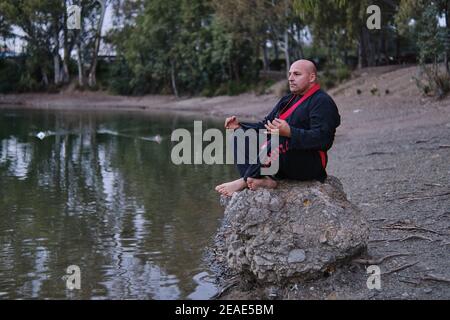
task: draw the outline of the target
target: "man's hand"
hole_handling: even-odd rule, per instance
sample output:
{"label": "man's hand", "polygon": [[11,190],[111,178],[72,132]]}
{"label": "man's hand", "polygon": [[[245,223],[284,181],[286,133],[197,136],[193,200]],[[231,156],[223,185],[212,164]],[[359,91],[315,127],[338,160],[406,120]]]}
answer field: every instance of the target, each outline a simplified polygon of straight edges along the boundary
{"label": "man's hand", "polygon": [[241,128],[241,126],[236,116],[232,116],[234,117],[230,117],[225,120],[225,129],[237,129]]}
{"label": "man's hand", "polygon": [[268,122],[265,126],[269,133],[270,133],[275,130],[278,130],[278,134],[281,136],[290,138],[291,136],[291,130],[289,124],[284,120],[278,119],[274,119],[273,122],[268,121]]}

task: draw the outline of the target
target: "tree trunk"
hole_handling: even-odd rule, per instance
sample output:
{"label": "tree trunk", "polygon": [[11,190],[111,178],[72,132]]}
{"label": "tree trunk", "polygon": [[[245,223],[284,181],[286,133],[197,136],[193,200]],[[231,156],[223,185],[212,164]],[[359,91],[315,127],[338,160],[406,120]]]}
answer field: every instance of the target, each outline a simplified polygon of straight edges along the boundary
{"label": "tree trunk", "polygon": [[[289,51],[290,47],[289,42],[289,26],[287,23],[286,28],[284,33],[285,53],[285,59],[287,76],[288,78],[290,67],[290,62]],[[285,19],[287,20],[289,16],[289,9],[287,0],[285,0]]]}
{"label": "tree trunk", "polygon": [[178,98],[179,96],[176,84],[175,73],[175,66],[173,61],[171,61],[171,82],[174,95]]}
{"label": "tree trunk", "polygon": [[48,82],[48,77],[46,71],[42,68],[41,67],[42,78],[42,82],[45,88],[49,87],[48,86],[49,80]]}
{"label": "tree trunk", "polygon": [[368,66],[371,67],[375,66],[376,65],[375,60],[376,51],[375,53],[374,43],[372,42],[372,38],[369,33],[368,30],[365,30],[364,35],[366,42],[367,56]]}
{"label": "tree trunk", "polygon": [[300,41],[298,44],[298,59],[304,59],[305,57],[302,44]]}
{"label": "tree trunk", "polygon": [[289,37],[288,30],[286,30],[284,35],[285,51],[285,59],[287,75],[289,73],[290,67],[289,47]]}
{"label": "tree trunk", "polygon": [[279,52],[278,39],[276,39],[273,41],[274,49],[275,61],[279,60]]}
{"label": "tree trunk", "polygon": [[60,26],[59,19],[55,17],[54,16],[53,23],[53,29],[54,47],[52,51],[53,59],[54,82],[55,86],[59,86],[61,82],[61,76],[60,72],[61,66],[61,59],[59,53],[60,45],[59,36],[60,30]]}
{"label": "tree trunk", "polygon": [[94,49],[89,76],[89,82],[88,82],[90,87],[94,87],[96,84],[96,71],[98,59],[98,55],[101,38],[101,33],[105,14],[106,6],[106,0],[96,0],[100,2],[101,6],[101,11],[100,18],[97,29],[96,34]]}
{"label": "tree trunk", "polygon": [[232,69],[235,76],[235,78],[238,85],[240,82],[240,70],[239,65],[235,60],[232,64]]}
{"label": "tree trunk", "polygon": [[79,85],[81,88],[84,87],[85,83],[84,76],[84,71],[82,55],[81,46],[80,40],[79,39],[76,45],[77,49],[77,57],[78,75],[78,81]]}
{"label": "tree trunk", "polygon": [[385,63],[385,64],[389,64],[389,58],[387,52],[387,33],[383,29],[381,36],[381,50],[382,62],[384,59]]}
{"label": "tree trunk", "polygon": [[61,81],[65,84],[70,82],[69,67],[71,48],[69,50],[69,38],[67,26],[67,16],[66,1],[64,1],[64,6],[63,37],[64,41],[63,48],[64,52],[62,53],[64,54],[63,59],[63,67],[61,71]]}
{"label": "tree trunk", "polygon": [[365,30],[365,26],[362,26],[360,33],[360,36],[358,50],[358,67],[359,69],[367,67],[367,49],[365,41],[365,34],[364,36]]}
{"label": "tree trunk", "polygon": [[264,71],[268,71],[269,69],[269,65],[268,52],[266,43],[264,42],[262,46],[263,54],[263,67]]}
{"label": "tree trunk", "polygon": [[64,84],[66,84],[70,82],[70,75],[69,66],[70,52],[65,46],[64,50],[63,67],[61,71],[61,79]]}
{"label": "tree trunk", "polygon": [[300,27],[301,26],[297,25],[297,34],[298,40],[297,44],[298,48],[298,59],[303,59],[305,57],[302,44],[301,37],[302,36],[301,33]]}
{"label": "tree trunk", "polygon": [[447,39],[446,40],[446,44],[445,61],[445,67],[448,75],[450,76],[450,64],[449,60],[450,50],[450,16],[449,9],[450,11],[449,2],[448,0],[447,2],[447,6],[445,12],[446,30],[447,30],[446,35]]}
{"label": "tree trunk", "polygon": [[54,82],[56,86],[60,85],[61,81],[61,77],[60,64],[61,60],[59,54],[56,49],[54,50],[57,51],[53,53],[54,71]]}

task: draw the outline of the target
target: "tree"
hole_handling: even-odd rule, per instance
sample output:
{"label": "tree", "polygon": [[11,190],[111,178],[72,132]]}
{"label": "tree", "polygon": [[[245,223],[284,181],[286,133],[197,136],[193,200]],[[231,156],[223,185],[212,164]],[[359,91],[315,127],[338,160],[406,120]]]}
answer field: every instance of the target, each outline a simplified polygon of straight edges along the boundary
{"label": "tree", "polygon": [[[450,68],[449,64],[450,46],[450,26],[449,22],[450,6],[450,0],[427,1],[423,0],[413,0],[409,1],[401,0],[400,7],[396,19],[400,27],[401,32],[404,33],[413,28],[416,36],[421,67],[425,77],[417,79],[419,87],[423,89],[424,93],[429,95],[432,90],[439,98],[450,92]],[[441,16],[445,22],[445,26],[440,26],[438,21]],[[444,63],[445,74],[441,73],[440,62]]]}
{"label": "tree", "polygon": [[[256,66],[262,40],[259,27],[261,22],[256,20],[246,23],[240,20],[245,17],[237,15],[233,10],[243,14],[250,9],[248,2],[240,1],[241,8],[234,7],[231,2],[219,3],[202,0],[154,1],[144,0],[133,5],[124,2],[114,5],[114,11],[122,16],[116,21],[121,27],[111,33],[108,38],[116,47],[121,58],[115,68],[131,75],[130,88],[124,91],[139,93],[154,92],[167,92],[168,87],[174,95],[198,93],[210,94],[231,92],[249,82],[257,80],[258,67]],[[114,82],[120,89],[125,87]]]}
{"label": "tree", "polygon": [[5,18],[1,13],[0,15],[0,37],[2,37],[4,39],[9,38],[11,35],[11,27],[8,23]]}
{"label": "tree", "polygon": [[89,73],[89,86],[95,87],[97,83],[96,78],[97,65],[99,48],[100,48],[101,36],[106,9],[107,4],[107,0],[95,0],[100,6],[100,12],[98,20],[98,24],[95,31],[94,44],[94,49],[93,49],[91,65]]}
{"label": "tree", "polygon": [[[3,0],[0,4],[0,8],[3,13],[1,21],[9,26],[17,26],[25,35],[14,34],[25,42],[28,62],[27,71],[31,74],[35,68],[40,68],[42,83],[46,88],[49,83],[49,73],[53,73],[53,84],[58,85],[70,82],[69,64],[73,48],[77,47],[77,55],[80,86],[84,85],[85,70],[84,61],[90,61],[89,84],[94,87],[96,83],[95,79],[98,51],[100,45],[103,14],[97,19],[96,15],[97,11],[95,4],[98,0],[79,0],[74,2],[82,7],[82,31],[67,30],[67,6],[73,1],[49,0],[45,1],[37,0]],[[106,0],[101,0],[102,7],[106,5]],[[62,59],[60,54],[61,48],[64,55]]]}
{"label": "tree", "polygon": [[[359,68],[378,65],[380,61],[387,58],[387,52],[386,44],[387,38],[390,33],[396,33],[396,29],[393,24],[398,2],[394,0],[360,1],[338,0],[326,0],[322,1],[306,0],[294,0],[294,6],[299,14],[305,19],[305,23],[312,28],[314,37],[323,43],[328,49],[328,56],[334,64],[337,56],[346,63],[348,50],[356,49],[358,58],[358,64]],[[382,30],[369,30],[366,25],[367,16],[367,9],[369,5],[376,5],[381,8],[383,25]]]}

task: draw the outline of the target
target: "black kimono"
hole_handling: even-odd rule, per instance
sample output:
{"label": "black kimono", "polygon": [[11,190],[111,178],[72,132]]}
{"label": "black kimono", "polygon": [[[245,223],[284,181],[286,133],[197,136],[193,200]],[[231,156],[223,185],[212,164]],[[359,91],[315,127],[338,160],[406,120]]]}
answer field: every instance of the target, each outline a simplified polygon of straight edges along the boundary
{"label": "black kimono", "polygon": [[[290,126],[291,130],[291,138],[279,136],[279,142],[282,149],[278,151],[280,164],[278,173],[271,178],[278,179],[311,180],[324,181],[327,176],[326,170],[327,158],[326,152],[331,148],[334,140],[336,129],[340,124],[340,117],[337,106],[331,97],[322,90],[319,90],[300,105],[295,110],[286,120]],[[271,122],[282,114],[302,98],[302,96],[295,96],[291,94],[282,98],[272,111],[263,121],[256,123],[240,123],[243,130],[257,129],[255,130],[265,129],[265,124],[270,120]],[[258,158],[257,164],[249,164],[248,145],[246,147],[245,164],[238,164],[237,166],[241,176],[246,181],[248,177],[256,178],[260,178],[261,163]],[[235,147],[235,160],[237,151]]]}

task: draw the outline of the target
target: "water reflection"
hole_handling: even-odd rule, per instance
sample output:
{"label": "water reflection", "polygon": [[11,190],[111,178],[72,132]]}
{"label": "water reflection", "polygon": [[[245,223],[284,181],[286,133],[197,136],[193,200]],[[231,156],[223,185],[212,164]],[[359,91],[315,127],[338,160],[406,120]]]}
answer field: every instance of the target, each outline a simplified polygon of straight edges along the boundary
{"label": "water reflection", "polygon": [[29,167],[31,160],[31,145],[27,143],[22,143],[18,141],[16,137],[11,137],[1,141],[0,165],[5,165],[8,169],[8,174],[22,180],[26,178],[28,173]]}
{"label": "water reflection", "polygon": [[[218,226],[222,212],[213,189],[216,184],[233,176],[234,168],[226,166],[174,166],[170,160],[171,143],[170,136],[172,130],[182,127],[192,130],[193,121],[175,117],[145,117],[140,114],[124,114],[12,111],[0,111],[0,298],[164,299],[204,299],[214,295],[215,289],[202,262],[202,253]],[[66,289],[63,277],[69,265],[79,265],[82,275],[81,290],[72,292]],[[35,136],[37,132],[53,132],[41,140]],[[217,128],[220,124],[209,123]]]}

